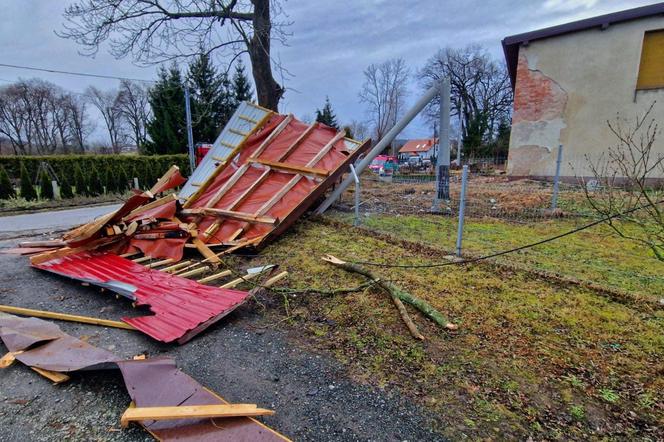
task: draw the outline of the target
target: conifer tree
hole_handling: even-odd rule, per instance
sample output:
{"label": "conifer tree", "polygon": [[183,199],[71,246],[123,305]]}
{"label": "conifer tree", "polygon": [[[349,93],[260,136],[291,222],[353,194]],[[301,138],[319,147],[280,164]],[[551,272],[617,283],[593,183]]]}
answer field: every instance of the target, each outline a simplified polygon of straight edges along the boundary
{"label": "conifer tree", "polygon": [[104,184],[105,193],[113,193],[117,190],[116,181],[116,177],[112,167],[109,166],[104,169],[103,185]]}
{"label": "conifer tree", "polygon": [[83,196],[88,194],[88,184],[86,179],[79,164],[76,164],[74,168],[74,184],[77,196]]}
{"label": "conifer tree", "polygon": [[119,165],[116,171],[115,182],[115,190],[121,194],[126,192],[129,186],[129,182],[130,180],[125,169],[122,165]]}
{"label": "conifer tree", "polygon": [[0,199],[7,199],[12,198],[16,196],[15,190],[7,173],[5,169],[0,164]]}
{"label": "conifer tree", "polygon": [[235,107],[242,101],[253,101],[253,92],[248,78],[246,74],[244,65],[241,58],[236,65],[232,83],[233,96]]}
{"label": "conifer tree", "polygon": [[93,165],[90,170],[89,176],[88,191],[88,196],[97,196],[103,194],[103,186],[101,177],[99,172],[97,168]]}
{"label": "conifer tree", "polygon": [[330,97],[326,97],[325,105],[322,110],[318,109],[316,111],[316,121],[327,125],[338,130],[339,128],[338,124],[336,120],[336,116],[333,112],[329,98]]}
{"label": "conifer tree", "polygon": [[27,200],[37,200],[37,193],[33,185],[26,167],[24,163],[21,161],[20,172],[20,191],[21,197]]}
{"label": "conifer tree", "polygon": [[72,187],[69,181],[66,177],[67,176],[62,176],[60,180],[60,197],[63,199],[68,199],[73,198],[73,194]]}
{"label": "conifer tree", "polygon": [[226,73],[219,74],[207,54],[201,54],[189,67],[187,78],[192,98],[192,131],[195,142],[213,142],[234,111],[232,96],[229,91],[231,86]]}
{"label": "conifer tree", "polygon": [[54,192],[51,180],[49,176],[46,171],[42,169],[39,175],[40,193],[40,199],[54,199]]}
{"label": "conifer tree", "polygon": [[159,77],[157,83],[149,90],[149,101],[152,111],[152,117],[147,124],[147,131],[152,141],[147,144],[145,150],[147,154],[171,154],[187,152],[187,142],[185,108],[184,85],[181,74],[177,66],[174,62],[167,71],[163,66],[159,71]]}

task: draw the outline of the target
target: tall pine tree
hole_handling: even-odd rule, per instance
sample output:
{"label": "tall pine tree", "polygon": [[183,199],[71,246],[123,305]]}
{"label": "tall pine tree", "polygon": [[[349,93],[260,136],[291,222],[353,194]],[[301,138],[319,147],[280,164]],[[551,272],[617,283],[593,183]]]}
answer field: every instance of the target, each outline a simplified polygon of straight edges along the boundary
{"label": "tall pine tree", "polygon": [[232,83],[232,87],[235,107],[242,101],[253,101],[253,92],[248,78],[246,74],[244,65],[240,58],[237,65],[236,65]]}
{"label": "tall pine tree", "polygon": [[333,111],[330,102],[329,97],[326,97],[325,105],[322,110],[318,109],[316,111],[316,121],[327,125],[338,130],[339,128],[338,124],[336,120],[336,116]]}
{"label": "tall pine tree", "polygon": [[207,54],[202,54],[189,66],[187,81],[190,88],[192,99],[192,131],[195,142],[213,142],[234,111],[232,97],[229,92],[230,83],[226,74],[219,74]]}
{"label": "tall pine tree", "polygon": [[153,154],[171,154],[187,152],[187,142],[184,95],[184,85],[181,74],[177,66],[174,62],[168,70],[162,67],[159,71],[159,77],[157,83],[149,90],[149,101],[152,111],[152,118],[147,125],[147,131],[152,141],[146,146],[146,153]]}

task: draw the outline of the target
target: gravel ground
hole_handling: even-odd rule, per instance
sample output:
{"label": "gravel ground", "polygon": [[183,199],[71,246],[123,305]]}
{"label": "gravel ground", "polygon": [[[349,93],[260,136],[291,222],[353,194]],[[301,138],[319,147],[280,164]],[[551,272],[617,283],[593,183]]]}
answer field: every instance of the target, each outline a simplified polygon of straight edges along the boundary
{"label": "gravel ground", "polygon": [[[371,440],[443,440],[431,427],[439,424],[434,416],[394,392],[379,390],[353,382],[339,363],[324,354],[317,354],[306,348],[296,331],[265,326],[267,322],[250,304],[241,308],[184,346],[162,345],[137,332],[71,323],[57,322],[64,331],[127,358],[144,352],[151,356],[171,356],[182,369],[203,384],[233,402],[251,402],[277,411],[262,421],[295,440],[338,441]],[[74,374],[69,382],[55,386],[20,363],[0,372],[0,441],[49,441],[53,440],[120,441],[152,440],[148,433],[136,427],[120,431],[119,417],[130,401],[118,371],[105,371]],[[128,302],[91,287],[84,287],[73,281],[30,268],[25,257],[0,254],[0,303],[4,304],[113,319],[136,314]],[[0,248],[14,247],[17,239],[0,241]]]}

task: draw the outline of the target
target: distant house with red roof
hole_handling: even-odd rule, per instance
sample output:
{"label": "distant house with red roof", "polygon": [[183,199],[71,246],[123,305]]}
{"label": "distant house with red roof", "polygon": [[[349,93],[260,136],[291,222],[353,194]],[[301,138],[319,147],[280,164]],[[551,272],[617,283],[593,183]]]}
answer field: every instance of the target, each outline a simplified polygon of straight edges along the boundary
{"label": "distant house with red roof", "polygon": [[400,149],[399,152],[400,156],[409,157],[414,156],[418,156],[422,159],[428,159],[433,156],[438,144],[438,138],[430,138],[426,139],[416,139],[407,141]]}

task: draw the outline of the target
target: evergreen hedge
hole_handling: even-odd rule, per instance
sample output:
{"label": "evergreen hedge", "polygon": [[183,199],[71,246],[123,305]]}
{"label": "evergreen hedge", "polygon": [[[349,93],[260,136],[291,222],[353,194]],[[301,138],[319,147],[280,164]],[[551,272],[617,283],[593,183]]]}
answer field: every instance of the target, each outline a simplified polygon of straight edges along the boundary
{"label": "evergreen hedge", "polygon": [[172,155],[65,155],[43,156],[0,156],[0,164],[6,171],[11,179],[19,180],[21,163],[25,165],[29,177],[35,178],[40,162],[45,161],[53,168],[59,179],[64,176],[71,182],[75,182],[74,175],[76,166],[80,167],[87,180],[94,167],[101,177],[106,177],[106,169],[110,169],[113,173],[121,167],[128,173],[135,170],[141,175],[132,174],[129,178],[138,177],[142,188],[144,184],[144,178],[143,173],[148,165],[150,172],[150,186],[160,176],[167,171],[170,166],[174,164],[180,167],[181,173],[185,176],[189,175],[188,158],[186,154],[176,154]]}

